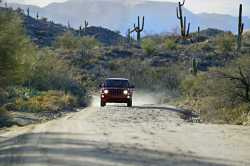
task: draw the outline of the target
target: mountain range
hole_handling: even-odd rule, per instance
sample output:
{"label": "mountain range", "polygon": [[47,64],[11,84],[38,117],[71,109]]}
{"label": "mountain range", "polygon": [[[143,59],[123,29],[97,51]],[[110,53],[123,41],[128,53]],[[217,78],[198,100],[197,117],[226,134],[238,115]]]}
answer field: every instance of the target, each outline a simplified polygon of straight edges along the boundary
{"label": "mountain range", "polygon": [[[137,16],[145,16],[145,30],[142,35],[148,35],[158,33],[176,32],[178,30],[179,24],[176,14],[176,10],[177,4],[172,2],[152,1],[137,0],[133,1],[129,0],[70,0],[62,3],[52,3],[45,7],[39,7],[14,3],[8,4],[14,8],[21,7],[25,12],[27,8],[30,8],[30,15],[35,16],[37,11],[41,17],[47,17],[49,20],[66,25],[69,23],[72,27],[77,28],[87,19],[91,27],[92,26],[101,26],[115,31],[119,31],[124,35],[129,28],[132,28],[134,23],[137,23]],[[202,29],[211,28],[215,28],[227,31],[237,32],[238,18],[230,15],[214,14],[203,13],[197,14],[193,13],[185,8],[183,8],[184,15],[187,16],[187,20],[191,23],[191,30],[196,32],[198,25]],[[245,23],[245,28],[250,29],[250,20],[247,16],[242,18]]]}

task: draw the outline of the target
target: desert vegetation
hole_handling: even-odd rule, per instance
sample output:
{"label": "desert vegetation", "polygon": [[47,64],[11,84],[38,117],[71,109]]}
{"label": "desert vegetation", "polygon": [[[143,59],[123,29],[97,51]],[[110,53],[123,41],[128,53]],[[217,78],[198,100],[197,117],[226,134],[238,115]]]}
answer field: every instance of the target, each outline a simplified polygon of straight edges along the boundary
{"label": "desert vegetation", "polygon": [[[60,57],[59,53],[51,48],[38,48],[30,39],[26,34],[26,29],[23,28],[23,20],[19,13],[10,9],[1,9],[0,12],[0,41],[1,45],[0,48],[1,52],[0,61],[0,98],[1,114],[8,116],[8,112],[12,111],[31,113],[37,113],[45,111],[51,111],[53,112],[65,110],[72,110],[76,107],[88,105],[88,95],[86,82],[84,80],[84,74],[80,74],[80,71],[65,60]],[[67,43],[67,47],[59,45],[58,48],[66,52],[74,46],[78,49],[80,44],[83,44],[82,40],[74,40],[72,39],[69,44],[67,40],[62,42]],[[56,43],[58,44],[63,39],[59,38]],[[88,44],[93,39],[86,39]]]}
{"label": "desert vegetation", "polygon": [[[214,29],[201,29],[199,26],[197,32],[190,32],[191,23],[187,23],[187,19],[182,10],[185,1],[179,3],[177,7],[177,18],[180,23],[180,35],[176,34],[142,36],[147,17],[137,18],[137,23],[128,29],[127,38],[108,30],[95,27],[90,27],[87,20],[77,30],[59,25],[45,19],[35,18],[30,17],[28,8],[26,13],[6,8],[0,8],[0,115],[4,116],[13,111],[35,113],[48,111],[55,112],[65,110],[72,110],[77,107],[89,105],[90,94],[96,91],[100,81],[106,77],[127,77],[137,86],[135,88],[161,94],[163,102],[170,102],[199,113],[203,121],[208,122],[221,123],[244,124],[247,120],[250,110],[250,72],[249,68],[250,40],[249,33],[243,33],[244,27],[242,21],[242,4],[239,10],[239,31],[237,35],[230,32],[226,32]],[[131,37],[131,33],[136,33],[136,40]],[[54,31],[57,36],[50,37]]]}

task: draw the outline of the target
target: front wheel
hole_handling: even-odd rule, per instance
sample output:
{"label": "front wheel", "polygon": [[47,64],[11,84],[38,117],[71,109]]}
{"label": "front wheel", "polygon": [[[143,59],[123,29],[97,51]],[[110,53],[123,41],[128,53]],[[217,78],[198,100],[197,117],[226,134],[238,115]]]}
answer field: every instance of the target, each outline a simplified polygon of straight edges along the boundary
{"label": "front wheel", "polygon": [[105,107],[106,105],[106,103],[102,101],[101,102],[101,107]]}
{"label": "front wheel", "polygon": [[132,100],[129,100],[127,103],[127,107],[132,107]]}

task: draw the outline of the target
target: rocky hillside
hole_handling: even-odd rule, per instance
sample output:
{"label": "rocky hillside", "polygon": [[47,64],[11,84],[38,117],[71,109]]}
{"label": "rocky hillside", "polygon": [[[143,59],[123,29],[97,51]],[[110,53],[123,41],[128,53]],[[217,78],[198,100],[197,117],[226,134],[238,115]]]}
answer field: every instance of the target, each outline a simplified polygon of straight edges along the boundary
{"label": "rocky hillside", "polygon": [[[57,37],[67,31],[72,31],[75,35],[79,35],[79,31],[71,28],[70,29],[60,24],[57,24],[51,21],[49,21],[45,18],[39,19],[38,20],[28,16],[23,15],[24,19],[24,26],[26,27],[26,31],[27,33],[35,43],[41,47],[47,46],[51,46]],[[114,45],[120,41],[125,39],[124,38],[124,37],[117,33],[105,28],[90,26],[92,27],[88,27],[83,35],[90,36],[95,38],[103,44],[106,45]]]}
{"label": "rocky hillside", "polygon": [[27,34],[31,37],[32,41],[36,43],[37,45],[42,46],[51,46],[54,41],[56,38],[58,36],[63,33],[67,31],[67,28],[63,26],[58,24],[54,24],[53,22],[49,22],[45,19],[39,20],[37,20],[31,17],[24,16],[24,26],[25,24]]}
{"label": "rocky hillside", "polygon": [[[176,16],[176,10],[177,4],[172,2],[159,0],[152,1],[146,0],[76,0],[70,0],[60,3],[53,3],[41,8],[40,7],[17,4],[10,4],[13,8],[19,7],[25,10],[29,7],[31,15],[35,16],[37,11],[40,15],[66,25],[69,21],[72,27],[78,27],[85,19],[89,21],[90,25],[99,26],[103,26],[113,30],[118,30],[125,34],[128,28],[132,26],[137,20],[137,16],[145,16],[146,19],[144,35],[167,32],[172,32],[179,25]],[[197,6],[204,10],[202,14],[194,13],[186,8],[193,2],[186,2],[186,4],[183,8],[183,12],[187,16],[187,20],[191,22],[191,31],[196,31],[199,25],[201,29],[216,28],[228,31],[237,32],[237,25],[238,18],[234,16],[238,16],[238,7],[237,3],[228,3],[228,6],[221,5],[221,7],[234,9],[228,15],[218,14],[212,14],[206,13],[205,7],[206,2],[201,2],[196,0],[192,5]],[[243,21],[246,29],[250,29],[250,21],[248,17],[243,17]],[[244,16],[249,10],[249,2],[244,2]],[[210,5],[215,3],[209,3]]]}

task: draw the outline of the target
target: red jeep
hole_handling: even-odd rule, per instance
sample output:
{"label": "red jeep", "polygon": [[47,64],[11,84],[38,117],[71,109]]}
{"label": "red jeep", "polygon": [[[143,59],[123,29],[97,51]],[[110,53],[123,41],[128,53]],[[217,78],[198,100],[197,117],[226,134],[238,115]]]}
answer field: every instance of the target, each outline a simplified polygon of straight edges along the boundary
{"label": "red jeep", "polygon": [[132,107],[132,98],[134,86],[130,85],[129,81],[128,79],[120,78],[108,78],[100,85],[101,91],[101,96],[100,94],[101,100],[101,107],[107,106],[106,105],[106,103],[127,103],[128,108],[129,107]]}

